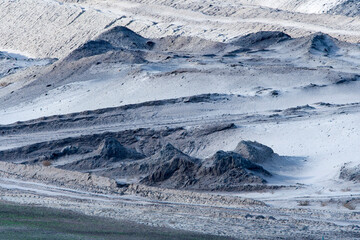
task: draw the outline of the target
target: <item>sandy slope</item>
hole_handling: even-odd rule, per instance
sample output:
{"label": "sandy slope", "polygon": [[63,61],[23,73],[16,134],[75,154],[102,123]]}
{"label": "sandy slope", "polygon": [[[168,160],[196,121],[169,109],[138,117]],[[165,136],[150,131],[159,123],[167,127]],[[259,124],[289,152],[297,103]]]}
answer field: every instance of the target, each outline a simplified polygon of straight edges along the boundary
{"label": "sandy slope", "polygon": [[0,1],[0,16],[4,23],[0,28],[0,32],[3,37],[0,41],[0,48],[9,48],[21,51],[37,57],[62,57],[66,55],[73,49],[104,31],[109,26],[121,25],[126,26],[146,37],[159,37],[169,35],[178,35],[195,36],[220,41],[226,41],[237,36],[261,30],[280,30],[288,33],[295,37],[321,31],[343,40],[359,42],[360,22],[357,18],[351,18],[343,16],[325,15],[315,15],[274,10],[254,5],[241,5],[237,2],[228,2],[216,3],[205,1],[189,1],[185,2],[159,1],[89,1],[78,3],[65,3],[54,1],[27,0],[23,1]]}
{"label": "sandy slope", "polygon": [[[360,50],[357,45],[340,42],[326,35],[313,35],[309,37],[279,41],[275,35],[268,39],[260,36],[256,46],[247,46],[247,38],[239,39],[240,43],[223,44],[196,38],[185,38],[181,37],[160,39],[144,39],[132,32],[123,37],[123,30],[117,29],[112,37],[122,39],[135,38],[134,42],[129,41],[129,47],[138,42],[154,41],[156,47],[152,50],[130,49],[122,51],[114,49],[98,54],[95,49],[108,45],[98,45],[94,48],[80,48],[63,60],[48,67],[29,83],[27,78],[20,78],[17,84],[12,84],[0,90],[0,95],[4,105],[0,107],[0,123],[4,124],[41,117],[130,104],[210,93],[230,94],[242,96],[237,101],[244,103],[237,113],[260,112],[293,107],[320,102],[327,102],[337,104],[359,102],[358,91],[359,56]],[[77,54],[88,54],[79,59],[71,59]]]}
{"label": "sandy slope", "polygon": [[247,4],[263,6],[271,8],[276,8],[288,11],[298,12],[305,13],[315,13],[319,14],[322,13],[326,13],[331,9],[345,2],[347,0],[320,0],[316,1],[306,0],[266,0],[262,1],[256,0],[241,0],[238,2],[245,4]]}
{"label": "sandy slope", "polygon": [[[292,184],[317,184],[320,178],[324,188],[330,181],[338,179],[339,170],[344,163],[350,161],[359,162],[356,151],[357,128],[359,93],[359,49],[357,45],[341,42],[326,35],[319,34],[308,37],[293,39],[285,35],[271,33],[270,37],[266,38],[266,33],[240,38],[230,44],[215,43],[203,39],[183,38],[146,39],[124,28],[114,28],[98,39],[94,49],[90,42],[63,59],[46,68],[40,76],[24,87],[13,92],[12,85],[1,89],[3,105],[1,109],[0,123],[7,124],[47,116],[64,114],[109,107],[125,106],[129,104],[140,104],[140,109],[129,112],[127,118],[114,119],[113,124],[98,122],[93,123],[93,133],[120,130],[128,128],[170,126],[193,126],[220,121],[232,122],[245,128],[221,139],[229,144],[223,144],[217,141],[204,147],[203,151],[190,153],[207,158],[219,149],[232,150],[237,142],[230,139],[249,139],[259,141],[274,148],[281,155],[307,158],[307,162],[301,170],[294,168],[283,173],[274,167],[274,172],[284,176],[283,183]],[[2,149],[82,134],[82,130],[60,132],[59,126],[49,126],[44,134],[35,124],[32,136],[15,135],[13,139],[4,133]],[[211,93],[210,104],[203,100],[198,104],[183,104],[187,96]],[[161,107],[141,108],[143,102],[161,100]],[[108,37],[121,40],[112,44],[121,44],[121,51],[103,42]],[[27,123],[10,125],[10,129],[20,127],[26,129]],[[322,116],[312,122],[303,116]],[[149,41],[154,41],[154,49],[146,49]],[[257,123],[263,119],[272,123],[262,125]],[[172,101],[166,100],[180,98],[175,106]],[[287,178],[296,172],[297,179]],[[96,52],[103,47],[105,52]],[[340,111],[351,115],[340,115]],[[351,159],[340,157],[344,155],[351,157]],[[94,111],[94,117],[101,119]],[[260,40],[253,42],[257,35]],[[56,129],[56,135],[51,134]],[[73,122],[71,116],[68,121]],[[297,117],[301,119],[293,122]]]}
{"label": "sandy slope", "polygon": [[[5,23],[0,25],[0,49],[14,49],[14,53],[37,57],[59,57],[58,61],[52,64],[51,60],[9,57],[0,62],[2,76],[0,82],[0,146],[2,161],[30,162],[36,166],[13,165],[2,162],[0,185],[3,200],[78,210],[86,214],[130,219],[138,222],[243,238],[254,236],[260,238],[320,238],[325,236],[349,239],[358,237],[360,193],[358,184],[339,178],[341,167],[346,163],[359,164],[360,51],[358,43],[360,36],[360,18],[317,13],[340,11],[350,1],[300,1],[230,1],[219,2],[190,0],[186,1],[151,0],[113,1],[57,1],[24,0],[20,1],[0,1],[0,18]],[[32,162],[36,146],[48,146],[49,155],[54,152],[53,143],[61,142],[67,146],[87,147],[106,135],[119,134],[127,130],[133,134],[127,141],[131,147],[140,146],[149,149],[158,149],[170,142],[186,154],[203,159],[213,155],[218,150],[232,151],[240,140],[258,141],[273,148],[281,157],[275,156],[261,165],[273,175],[266,177],[268,187],[274,191],[243,193],[233,193],[226,197],[209,194],[168,190],[150,189],[136,185],[117,189],[115,180],[96,178],[91,174],[76,173],[38,166],[43,156]],[[264,201],[268,206],[260,202],[249,200],[256,206],[227,206],[227,197],[240,201],[236,196],[245,196]],[[288,34],[263,32],[241,38],[244,34],[260,30],[281,30]],[[210,132],[205,130],[219,124],[231,124],[232,127]],[[174,127],[184,129],[184,135],[170,135]],[[58,160],[54,167],[75,160],[70,157]],[[202,132],[186,142],[187,132]],[[123,24],[142,36],[123,28],[112,28]],[[94,184],[93,178],[97,184],[108,183],[105,190]],[[143,131],[150,131],[145,140],[139,134]],[[94,169],[93,174],[100,173],[105,169]],[[34,178],[37,183],[23,183]],[[165,131],[164,135],[155,134],[158,130]],[[329,34],[308,34],[319,31]],[[280,186],[287,186],[280,190],[273,190]]]}

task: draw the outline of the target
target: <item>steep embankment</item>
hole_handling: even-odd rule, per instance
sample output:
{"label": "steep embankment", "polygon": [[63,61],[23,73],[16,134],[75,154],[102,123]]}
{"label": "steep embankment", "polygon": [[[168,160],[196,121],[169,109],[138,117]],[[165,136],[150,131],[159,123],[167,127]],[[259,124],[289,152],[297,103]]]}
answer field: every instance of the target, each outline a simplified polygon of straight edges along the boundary
{"label": "steep embankment", "polygon": [[2,37],[0,40],[0,49],[15,49],[24,52],[33,57],[60,57],[77,47],[85,41],[99,34],[106,25],[111,21],[111,17],[105,15],[97,16],[100,14],[93,10],[86,10],[79,7],[72,6],[54,1],[25,0],[27,1],[0,1],[0,19],[2,19],[0,29]]}

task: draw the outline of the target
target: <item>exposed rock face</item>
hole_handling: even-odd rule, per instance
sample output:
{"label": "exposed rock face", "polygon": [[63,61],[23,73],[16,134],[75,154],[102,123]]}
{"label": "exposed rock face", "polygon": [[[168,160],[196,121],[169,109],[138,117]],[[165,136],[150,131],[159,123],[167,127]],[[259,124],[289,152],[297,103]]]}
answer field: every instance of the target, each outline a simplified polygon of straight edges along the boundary
{"label": "exposed rock face", "polygon": [[129,49],[150,49],[152,48],[154,43],[151,41],[137,34],[131,30],[125,27],[119,26],[117,26],[103,33],[97,37],[98,40],[105,41],[109,42],[112,46],[116,48]]}
{"label": "exposed rock face", "polygon": [[209,158],[201,162],[183,153],[169,144],[161,151],[160,157],[164,163],[159,166],[151,174],[144,178],[141,182],[148,185],[170,188],[195,189],[200,190],[236,190],[243,189],[245,184],[256,184],[261,185],[267,182],[258,175],[272,176],[271,174],[260,166],[244,158],[240,154],[233,152],[229,152],[219,151]]}
{"label": "exposed rock face", "polygon": [[190,157],[182,152],[178,149],[173,146],[172,144],[168,143],[160,151],[160,159],[165,162],[170,161],[176,159],[178,159],[191,162],[198,162],[198,160]]}
{"label": "exposed rock face", "polygon": [[276,43],[287,40],[288,40],[292,38],[288,35],[282,32],[276,31],[259,31],[261,32],[252,33],[238,38],[232,41],[233,44],[236,45],[240,46],[244,48],[266,48]]}
{"label": "exposed rock face", "polygon": [[267,182],[260,175],[271,176],[271,174],[260,166],[244,158],[240,154],[233,152],[229,152],[219,151],[211,157],[205,160],[196,175],[198,180],[196,188],[210,190],[238,190],[243,189],[244,185],[250,184],[261,185]]}
{"label": "exposed rock face", "polygon": [[194,174],[200,165],[197,160],[183,153],[170,144],[167,144],[160,152],[160,159],[163,163],[158,167],[149,175],[142,180],[143,183],[150,185],[158,185],[163,187],[174,188],[184,188],[194,183],[195,181],[195,174]]}
{"label": "exposed rock face", "polygon": [[340,170],[340,179],[348,180],[349,181],[360,182],[360,165],[353,165],[349,163],[347,163],[343,165]]}
{"label": "exposed rock face", "polygon": [[314,34],[311,39],[309,52],[315,54],[319,54],[324,55],[326,56],[335,54],[338,50],[339,49],[336,44],[335,41],[335,39],[326,34],[318,33],[316,34]]}
{"label": "exposed rock face", "polygon": [[93,40],[88,42],[87,42],[83,45],[77,49],[72,52],[67,58],[67,60],[78,60],[82,58],[98,55],[102,54],[114,49],[114,48],[109,42],[102,40]]}
{"label": "exposed rock face", "polygon": [[90,155],[89,157],[63,165],[62,168],[67,169],[84,171],[99,168],[107,167],[111,167],[114,163],[124,161],[132,161],[144,158],[146,157],[143,154],[139,153],[134,150],[125,147],[116,139],[111,137],[103,140],[100,145],[99,148],[95,151],[95,155]]}
{"label": "exposed rock face", "polygon": [[105,158],[106,159],[124,159],[128,158],[135,159],[141,158],[144,156],[143,155],[136,152],[136,151],[125,148],[117,139],[113,138],[109,137],[111,138],[107,138],[100,144],[99,149],[101,157]]}
{"label": "exposed rock face", "polygon": [[[193,137],[189,132],[182,128],[171,128],[159,130],[142,128],[138,129],[134,129],[117,132],[107,132],[100,134],[85,135],[77,137],[61,139],[53,141],[37,143],[9,150],[0,151],[0,161],[6,161],[21,162],[36,161],[40,156],[44,156],[48,159],[52,159],[51,155],[55,155],[59,156],[64,154],[71,155],[71,153],[82,155],[93,153],[93,155],[101,156],[102,148],[115,142],[107,140],[105,139],[115,139],[124,147],[128,150],[131,149],[145,156],[151,156],[159,152],[162,148],[164,142],[172,142],[174,138],[184,148],[188,147],[188,142],[192,141]],[[199,136],[198,131],[193,134]],[[94,114],[99,114],[100,109]],[[181,138],[181,136],[186,136],[188,137]],[[106,153],[105,149],[103,153]],[[75,148],[77,149],[75,153]]]}
{"label": "exposed rock face", "polygon": [[235,152],[230,152],[218,151],[210,158],[205,160],[204,165],[205,172],[209,172],[213,175],[217,176],[221,175],[225,173],[230,169],[246,169],[264,174],[270,176],[271,174],[265,170],[260,166],[247,159],[244,158],[239,154]]}
{"label": "exposed rock face", "polygon": [[[212,134],[230,130],[237,127],[233,124],[223,124],[204,126],[200,128],[187,129],[181,128],[165,129],[161,130],[141,129],[130,130],[112,133],[96,134],[34,144],[20,148],[0,151],[0,159],[28,164],[37,164],[47,160],[55,167],[70,170],[93,173],[115,179],[124,179],[125,184],[139,182],[147,185],[165,188],[214,191],[249,190],[258,190],[266,187],[264,177],[271,177],[270,173],[259,165],[274,154],[272,149],[256,142],[246,141],[240,142],[235,150],[229,152],[219,151],[209,158],[203,159],[194,158],[182,151],[191,152],[191,147],[197,148],[205,143],[195,141]],[[176,147],[169,143],[176,143]]]}
{"label": "exposed rock face", "polygon": [[234,151],[234,152],[238,153],[243,157],[253,162],[258,163],[262,163],[273,156],[274,153],[272,149],[264,145],[257,142],[247,141],[241,141],[237,146]]}
{"label": "exposed rock face", "polygon": [[[60,151],[61,152],[57,151],[53,152],[48,158],[53,159],[56,159],[61,157],[78,153],[78,149],[79,150],[77,147],[70,145],[65,147]],[[46,161],[47,157],[46,157],[45,156],[43,157]]]}
{"label": "exposed rock face", "polygon": [[121,59],[121,57],[125,59],[126,58],[124,51],[126,52],[128,56],[132,56],[136,57],[137,51],[144,50],[150,50],[155,46],[155,42],[149,39],[144,38],[127,28],[121,26],[117,26],[101,34],[96,38],[85,43],[81,46],[69,54],[69,56],[65,59],[74,61],[83,58],[99,55],[106,53],[110,51],[113,51],[118,54],[112,54],[111,57]]}

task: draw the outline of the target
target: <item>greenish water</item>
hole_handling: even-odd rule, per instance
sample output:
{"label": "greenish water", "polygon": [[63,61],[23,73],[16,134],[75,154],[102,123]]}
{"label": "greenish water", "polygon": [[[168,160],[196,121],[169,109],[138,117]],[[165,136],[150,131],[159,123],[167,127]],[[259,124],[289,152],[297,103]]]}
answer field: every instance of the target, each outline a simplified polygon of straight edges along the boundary
{"label": "greenish water", "polygon": [[39,207],[19,205],[8,203],[0,202],[0,239],[10,239],[14,240],[18,239],[25,240],[57,239],[86,240],[96,239],[137,240],[145,240],[149,239],[154,240],[172,239],[193,240],[202,240],[229,239],[220,237],[197,234],[197,233],[179,231],[163,228],[156,228],[124,221],[118,221],[104,218],[88,216],[68,211]]}

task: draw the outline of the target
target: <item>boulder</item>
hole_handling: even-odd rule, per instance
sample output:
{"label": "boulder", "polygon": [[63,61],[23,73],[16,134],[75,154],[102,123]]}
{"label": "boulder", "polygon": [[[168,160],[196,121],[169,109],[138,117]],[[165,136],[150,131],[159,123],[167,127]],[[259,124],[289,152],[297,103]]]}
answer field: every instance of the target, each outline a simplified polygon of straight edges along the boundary
{"label": "boulder", "polygon": [[274,151],[271,148],[257,142],[249,141],[241,141],[237,146],[234,151],[236,153],[240,154],[242,157],[255,163],[263,163],[274,155]]}

